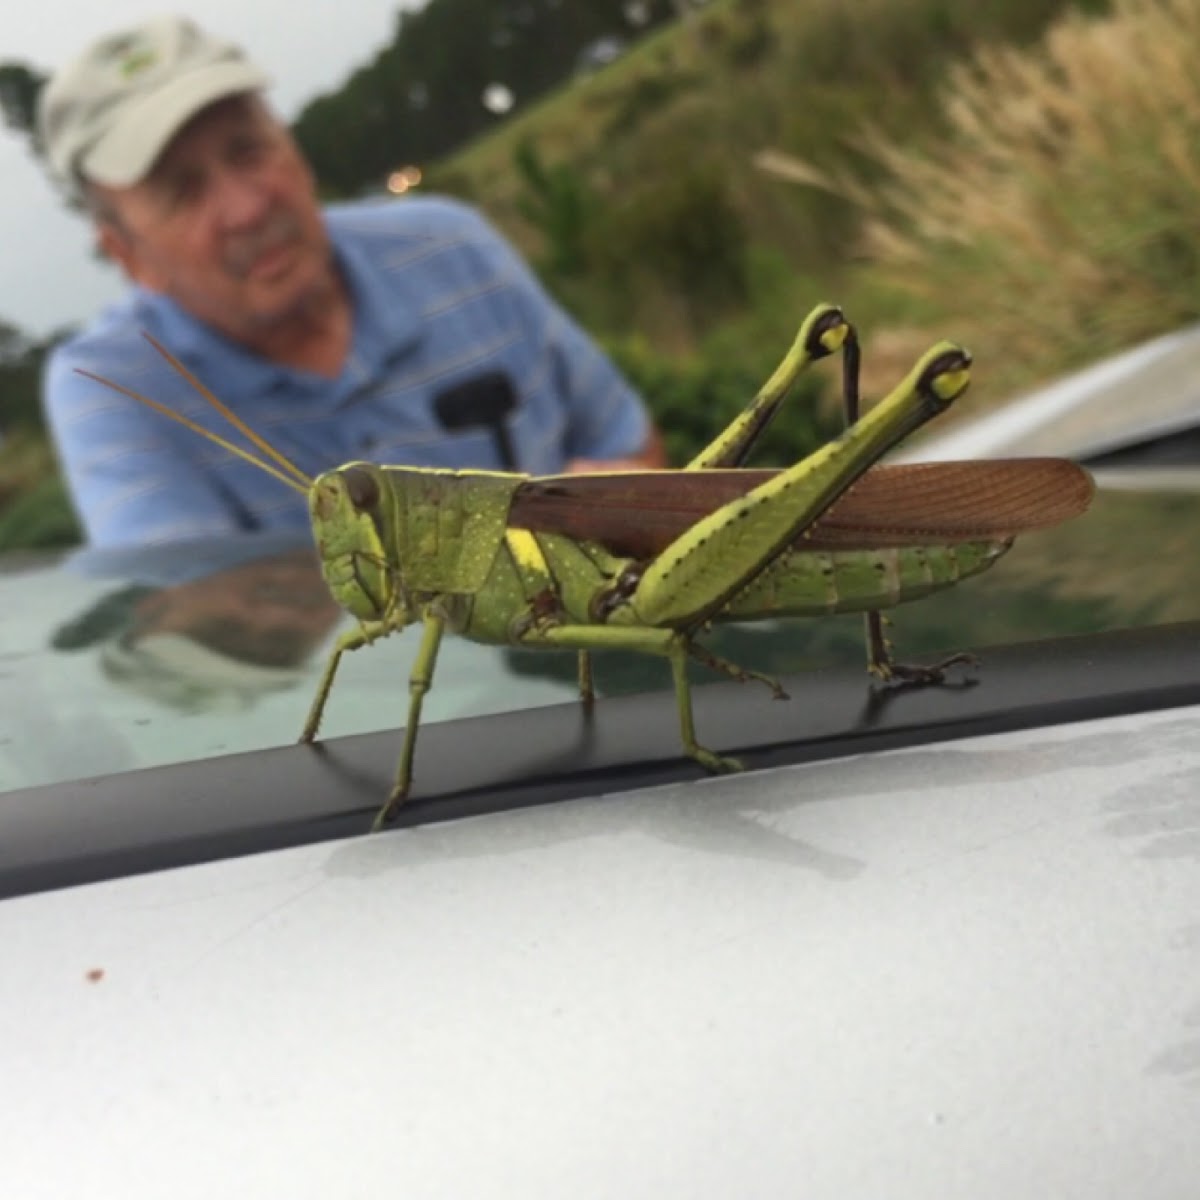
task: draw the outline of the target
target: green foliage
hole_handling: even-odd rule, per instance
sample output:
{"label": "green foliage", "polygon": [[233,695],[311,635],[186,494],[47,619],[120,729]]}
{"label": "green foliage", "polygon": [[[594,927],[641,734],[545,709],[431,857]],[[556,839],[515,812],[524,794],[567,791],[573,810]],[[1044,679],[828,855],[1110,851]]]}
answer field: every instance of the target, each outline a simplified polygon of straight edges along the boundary
{"label": "green foliage", "polygon": [[620,88],[611,95],[601,129],[601,138],[606,141],[616,137],[630,135],[648,117],[661,111],[665,105],[682,94],[699,86],[703,77],[697,72],[686,71],[658,62],[623,79]]}
{"label": "green foliage", "polygon": [[518,199],[518,211],[544,236],[548,249],[539,265],[541,269],[553,275],[568,278],[578,275],[588,263],[587,235],[599,212],[598,200],[578,170],[567,164],[546,165],[533,142],[523,138],[514,151],[514,165],[527,186],[525,191]]}
{"label": "green foliage", "polygon": [[738,5],[703,15],[697,25],[698,40],[704,48],[735,68],[746,68],[756,65],[769,54],[774,44],[774,32],[764,0],[744,0]]}
{"label": "green foliage", "polygon": [[1190,50],[1200,36],[1200,0],[1116,0],[1104,20],[1069,13],[1036,47],[986,46],[947,73],[943,95],[945,135],[935,142],[905,145],[878,134],[871,144],[886,181],[847,189],[866,215],[864,247],[871,278],[907,296],[930,325],[952,319],[982,359],[998,364],[990,374],[991,386],[1011,390],[1200,319],[1200,264],[1195,225],[1196,194],[1200,179],[1200,92]]}
{"label": "green foliage", "polygon": [[717,165],[684,162],[675,170],[635,186],[615,197],[598,217],[591,229],[589,257],[599,278],[630,318],[637,320],[638,306],[629,302],[648,281],[650,304],[662,290],[672,294],[683,307],[693,333],[703,333],[722,317],[744,305],[750,292],[746,258],[749,242],[744,222],[733,200],[727,179]]}
{"label": "green foliage", "polygon": [[36,105],[41,89],[47,81],[47,76],[22,63],[14,61],[0,62],[0,111],[7,126],[16,132],[27,136],[33,149],[38,150],[35,125]]}
{"label": "green foliage", "polygon": [[70,333],[69,329],[59,330],[42,339],[30,337],[13,325],[0,319],[0,430],[7,434],[17,431],[44,431],[44,418],[41,405],[41,375],[44,362],[52,347]]}
{"label": "green foliage", "polygon": [[44,339],[31,338],[10,324],[0,321],[0,427],[3,431],[3,441],[0,445],[0,552],[72,545],[80,541],[80,530],[48,443],[41,401],[41,372],[46,355],[68,331],[57,332]]}
{"label": "green foliage", "polygon": [[[558,172],[604,200],[583,238],[574,226],[574,259],[587,265],[569,276],[552,268],[557,252],[551,248],[542,262],[554,291],[594,331],[617,334],[637,329],[674,352],[689,351],[723,323],[742,320],[761,304],[746,266],[754,254],[773,256],[793,273],[792,289],[770,299],[792,310],[804,308],[809,278],[844,301],[872,286],[856,284],[863,211],[834,188],[813,181],[800,186],[757,165],[763,149],[802,159],[828,180],[850,170],[869,188],[887,177],[862,137],[868,123],[901,145],[938,139],[946,128],[937,93],[949,67],[977,45],[1026,44],[1063,10],[1105,8],[1104,0],[983,0],[976,6],[952,0],[808,0],[801,6],[758,0],[712,0],[690,20],[656,33],[594,79],[583,80],[470,145],[443,163],[474,182],[473,199],[527,251],[548,235],[547,223],[529,221],[526,179],[512,165],[517,141],[533,144]],[[856,309],[864,319],[872,312],[870,294]]]}
{"label": "green foliage", "polygon": [[51,469],[28,489],[15,493],[0,509],[0,554],[26,550],[68,547],[78,544],[83,537],[72,506],[60,476]]}

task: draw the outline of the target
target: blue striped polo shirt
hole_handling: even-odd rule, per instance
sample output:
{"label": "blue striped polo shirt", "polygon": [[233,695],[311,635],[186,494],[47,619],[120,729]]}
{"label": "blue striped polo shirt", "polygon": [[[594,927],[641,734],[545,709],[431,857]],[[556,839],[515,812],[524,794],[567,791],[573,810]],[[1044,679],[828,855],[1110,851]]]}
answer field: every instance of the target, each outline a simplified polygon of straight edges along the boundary
{"label": "blue striped polo shirt", "polygon": [[470,206],[448,197],[411,197],[331,205],[324,211],[332,245],[352,291],[355,315],[352,351],[336,380],[265,360],[205,326],[168,298],[137,287],[77,336],[57,347],[47,362],[42,399],[68,488],[92,548],[145,547],[254,531],[284,532],[309,526],[305,498],[256,468],[138,403],[74,373],[79,366],[148,395],[250,449],[140,334],[151,332],[248,423],[309,476],[357,458],[399,465],[502,469],[495,436],[483,427],[446,429],[435,402],[437,395],[497,370],[507,375],[516,397],[506,422],[517,471],[555,474],[570,457],[610,458],[637,454],[647,441],[649,420],[641,399],[575,321],[550,298],[515,250]]}

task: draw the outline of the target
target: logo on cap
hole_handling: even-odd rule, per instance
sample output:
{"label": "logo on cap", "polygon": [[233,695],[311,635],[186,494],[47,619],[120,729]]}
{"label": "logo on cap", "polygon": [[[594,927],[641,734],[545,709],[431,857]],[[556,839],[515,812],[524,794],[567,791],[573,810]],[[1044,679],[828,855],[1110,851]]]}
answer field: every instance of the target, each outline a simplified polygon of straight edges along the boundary
{"label": "logo on cap", "polygon": [[150,67],[156,62],[156,54],[150,48],[143,48],[129,53],[119,64],[118,71],[123,77],[128,79]]}

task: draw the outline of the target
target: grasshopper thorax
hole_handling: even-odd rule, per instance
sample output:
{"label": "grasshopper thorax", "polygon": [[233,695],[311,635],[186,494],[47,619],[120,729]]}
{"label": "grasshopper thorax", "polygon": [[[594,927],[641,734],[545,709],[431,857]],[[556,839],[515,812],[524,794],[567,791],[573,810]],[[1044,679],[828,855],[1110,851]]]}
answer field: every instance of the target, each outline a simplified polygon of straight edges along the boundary
{"label": "grasshopper thorax", "polygon": [[309,494],[309,512],[323,576],[337,604],[364,622],[399,617],[403,623],[406,604],[398,565],[390,560],[384,544],[382,503],[388,489],[382,470],[371,463],[353,462],[320,474],[313,482]]}

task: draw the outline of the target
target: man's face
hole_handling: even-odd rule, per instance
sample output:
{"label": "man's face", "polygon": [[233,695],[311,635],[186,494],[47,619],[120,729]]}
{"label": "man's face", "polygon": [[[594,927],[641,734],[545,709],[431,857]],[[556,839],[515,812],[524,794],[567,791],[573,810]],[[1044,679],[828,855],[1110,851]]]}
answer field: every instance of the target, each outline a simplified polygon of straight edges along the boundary
{"label": "man's face", "polygon": [[101,244],[137,283],[172,297],[185,309],[235,336],[262,331],[291,316],[331,285],[333,267],[312,173],[287,129],[253,96],[222,100],[202,111],[176,135],[145,180],[131,187],[96,189],[116,220],[100,222]]}

